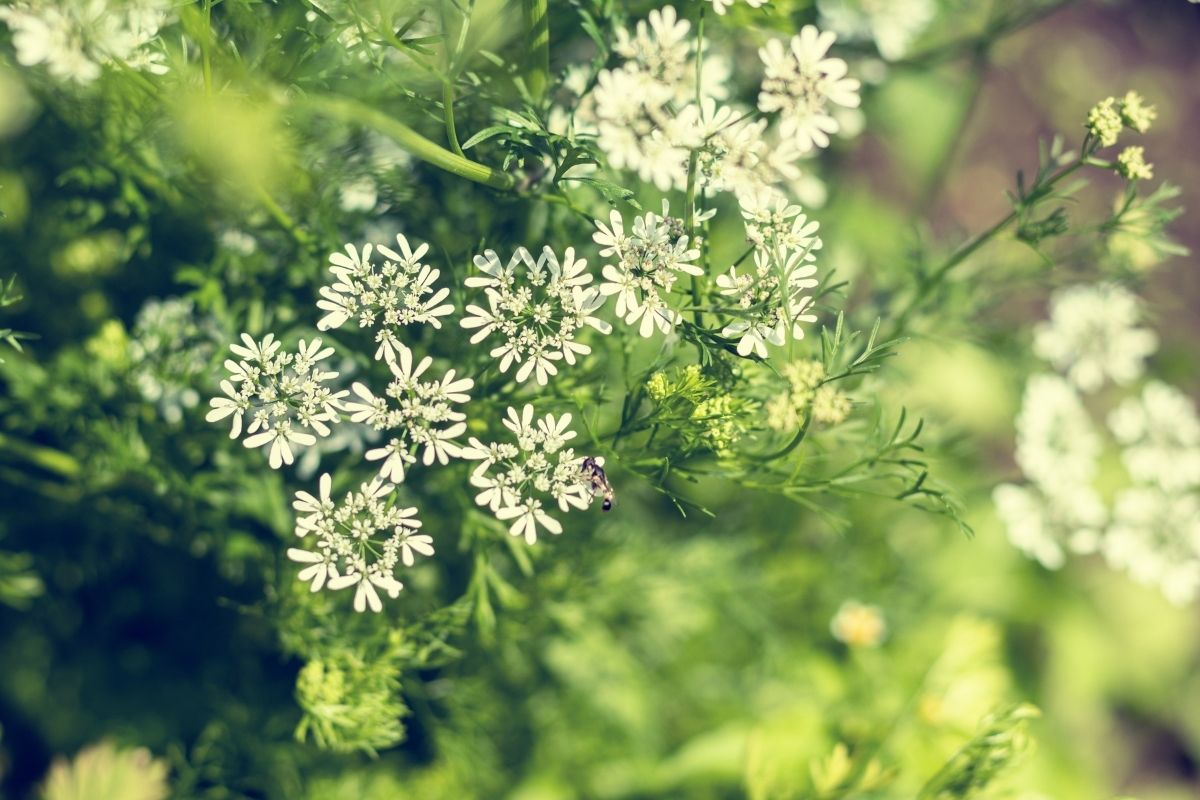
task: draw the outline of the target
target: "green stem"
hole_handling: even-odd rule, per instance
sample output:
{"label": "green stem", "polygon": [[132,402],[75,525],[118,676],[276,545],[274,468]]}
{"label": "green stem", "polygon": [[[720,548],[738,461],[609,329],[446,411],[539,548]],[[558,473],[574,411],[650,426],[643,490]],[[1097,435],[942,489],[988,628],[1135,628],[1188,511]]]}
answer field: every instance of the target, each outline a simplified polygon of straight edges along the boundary
{"label": "green stem", "polygon": [[58,450],[13,438],[0,433],[0,451],[5,451],[17,456],[38,467],[66,478],[74,478],[80,473],[81,467],[78,461],[68,454]]}
{"label": "green stem", "polygon": [[1026,197],[1004,217],[989,228],[959,247],[932,273],[921,281],[917,292],[896,318],[895,331],[897,335],[903,332],[912,313],[919,309],[932,292],[945,281],[949,273],[996,236],[1018,218],[1021,212],[1043,198],[1051,188],[1089,162],[1087,155],[1081,155],[1079,159],[1064,167],[1052,176],[1033,193]]}
{"label": "green stem", "polygon": [[535,103],[540,104],[544,98],[549,76],[549,37],[548,0],[522,0],[523,16],[529,39],[528,43],[529,51],[525,75],[528,89]]}
{"label": "green stem", "polygon": [[211,14],[213,4],[212,0],[205,0],[204,9],[205,36],[201,43],[203,80],[206,94],[212,94],[212,79],[211,56],[210,50],[212,42]]}
{"label": "green stem", "polygon": [[457,136],[453,106],[455,97],[452,79],[448,79],[443,86],[443,108],[447,139],[452,151],[460,157],[466,158]]}
{"label": "green stem", "polygon": [[[696,242],[695,222],[696,213],[695,208],[696,183],[698,164],[698,150],[692,150],[689,157],[685,209],[685,219],[691,244]],[[691,275],[691,290],[693,306],[699,307],[701,303],[700,289],[698,276]],[[694,322],[699,327],[703,327],[703,313],[697,308],[694,312]]]}
{"label": "green stem", "polygon": [[300,102],[317,112],[350,124],[362,124],[389,137],[412,155],[460,177],[503,191],[512,190],[516,184],[516,177],[458,155],[437,145],[403,123],[372,107],[358,101],[341,97],[309,95]]}
{"label": "green stem", "polygon": [[255,192],[259,200],[271,215],[302,247],[309,248],[313,246],[313,241],[310,235],[298,225],[295,221],[275,200],[266,189],[261,186],[255,186]]}

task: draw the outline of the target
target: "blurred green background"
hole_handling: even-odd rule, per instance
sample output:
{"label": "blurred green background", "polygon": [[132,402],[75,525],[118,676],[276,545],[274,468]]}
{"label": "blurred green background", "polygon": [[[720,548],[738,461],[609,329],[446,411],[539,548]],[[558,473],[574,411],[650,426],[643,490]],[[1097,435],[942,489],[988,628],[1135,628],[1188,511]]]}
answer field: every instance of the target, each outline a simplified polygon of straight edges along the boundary
{"label": "blurred green background", "polygon": [[[1044,712],[1030,729],[1039,744],[994,795],[1020,798],[1181,800],[1200,797],[1200,615],[1085,558],[1051,574],[1011,547],[991,508],[990,488],[1012,476],[1013,419],[1030,369],[1029,330],[1052,287],[1098,278],[1098,266],[1075,258],[1046,271],[1016,242],[991,248],[984,269],[1022,275],[976,314],[931,320],[903,349],[886,382],[935,432],[934,469],[964,500],[973,538],[936,517],[881,501],[843,504],[840,528],[789,503],[715,483],[701,487],[718,517],[681,519],[670,503],[630,479],[618,510],[586,537],[562,536],[537,553],[534,577],[512,576],[489,636],[460,622],[451,657],[406,672],[379,693],[408,707],[406,741],[377,755],[329,753],[296,741],[298,651],[289,641],[315,624],[285,598],[297,588],[282,553],[290,523],[285,482],[201,420],[226,341],[268,319],[298,326],[324,266],[320,251],[395,220],[455,256],[492,226],[521,237],[546,225],[544,205],[509,202],[391,152],[338,124],[292,126],[255,99],[273,79],[291,76],[263,39],[227,77],[240,91],[212,99],[179,95],[176,107],[152,114],[132,87],[106,84],[102,101],[49,100],[2,52],[0,84],[0,277],[16,276],[25,300],[0,312],[0,326],[35,335],[0,365],[0,792],[14,798],[32,795],[56,758],[103,740],[151,751],[179,797],[392,798],[820,797],[818,776],[836,772],[839,742],[876,754],[911,797],[995,707],[1028,700]],[[865,132],[836,146],[820,169],[828,198],[819,210],[828,258],[851,283],[851,305],[907,267],[913,250],[980,230],[1005,213],[1015,171],[1036,166],[1036,140],[1060,132],[1077,144],[1088,109],[1100,98],[1135,88],[1160,110],[1145,145],[1157,175],[1182,187],[1181,205],[1199,208],[1200,8],[1180,0],[1071,3],[1002,40],[979,72],[968,57],[898,63],[865,96]],[[1152,370],[1196,396],[1199,279],[1191,257],[1153,264],[1135,247],[1122,255],[1141,281],[1163,345]],[[136,319],[147,299],[189,295],[209,322],[142,353]],[[879,648],[846,646],[830,634],[830,620],[848,599],[879,606],[888,632]],[[985,4],[947,2],[915,54],[971,31]],[[247,3],[220,11],[235,30],[269,17],[285,33],[306,7],[284,3],[268,11]],[[388,217],[347,211],[338,187],[374,173]],[[1123,184],[1099,180],[1069,212],[1084,219],[1116,200]],[[572,5],[552,3],[551,30],[568,58],[579,32]],[[451,552],[448,576],[414,578],[453,597],[470,589]],[[781,3],[772,24],[782,29],[812,16],[805,3]],[[240,195],[228,175],[284,198],[279,209]],[[322,53],[302,67],[314,84],[339,75]],[[1185,214],[1172,230],[1181,243],[1200,250],[1200,232]],[[344,606],[323,607],[321,623],[354,630]],[[399,647],[444,647],[398,626]],[[192,358],[166,364],[163,353],[187,344]],[[477,131],[489,120],[465,111],[460,126]],[[497,48],[521,46],[513,31],[497,31]],[[152,787],[162,780],[143,768],[131,780]]]}

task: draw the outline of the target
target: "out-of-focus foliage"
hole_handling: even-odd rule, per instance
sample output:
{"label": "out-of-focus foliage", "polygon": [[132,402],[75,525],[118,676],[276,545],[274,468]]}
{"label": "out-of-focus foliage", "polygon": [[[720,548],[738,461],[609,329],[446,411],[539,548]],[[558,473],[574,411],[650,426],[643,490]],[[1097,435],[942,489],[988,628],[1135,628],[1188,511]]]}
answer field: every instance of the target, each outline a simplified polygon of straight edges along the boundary
{"label": "out-of-focus foliage", "polygon": [[[812,22],[840,32],[837,54],[863,82],[862,108],[839,115],[840,132],[786,187],[823,226],[816,324],[774,362],[742,357],[705,306],[670,341],[629,339],[528,398],[574,411],[581,452],[604,454],[617,505],[570,514],[566,532],[528,547],[476,503],[461,471],[415,471],[401,492],[419,506],[438,556],[404,572],[405,592],[379,615],[353,613],[347,593],[310,592],[284,553],[295,544],[292,496],[333,472],[338,497],[374,471],[362,459],[379,434],[334,434],[279,472],[203,418],[238,333],[312,339],[329,256],[346,242],[423,240],[457,309],[478,301],[464,285],[476,253],[575,246],[598,269],[592,222],[703,198],[718,215],[703,225],[705,257],[725,270],[748,251],[734,196],[668,190],[615,166],[597,135],[566,128],[566,116],[620,59],[614,45],[658,4],[592,0],[458,3],[204,0],[171,4],[148,52],[95,49],[107,29],[77,44],[99,73],[83,82],[27,61],[13,23],[0,29],[0,447],[0,794],[20,798],[641,798],[963,798],[1184,800],[1200,793],[1200,617],[1082,554],[1052,573],[1011,546],[991,502],[992,487],[1013,477],[1014,422],[1027,376],[1039,371],[1031,333],[1053,288],[1119,279],[1146,296],[1161,343],[1151,372],[1194,392],[1196,322],[1181,205],[1199,201],[1194,141],[1197,10],[1181,0],[1124,3],[796,0],[676,3],[729,69],[732,98],[753,109],[762,67],[755,50]],[[1096,101],[1136,87],[1160,112],[1144,143],[1156,177],[1136,185],[1115,175],[1118,157],[1082,127]],[[455,324],[414,332],[407,345],[453,365],[470,364],[478,386],[468,435],[494,434],[512,388]],[[322,333],[345,380],[367,380],[374,345],[349,328]],[[1101,452],[1096,480],[1107,499],[1124,475],[1118,452]],[[548,15],[549,61],[542,58],[526,8]],[[488,172],[464,175],[456,151]],[[442,151],[431,163],[410,133]]]}

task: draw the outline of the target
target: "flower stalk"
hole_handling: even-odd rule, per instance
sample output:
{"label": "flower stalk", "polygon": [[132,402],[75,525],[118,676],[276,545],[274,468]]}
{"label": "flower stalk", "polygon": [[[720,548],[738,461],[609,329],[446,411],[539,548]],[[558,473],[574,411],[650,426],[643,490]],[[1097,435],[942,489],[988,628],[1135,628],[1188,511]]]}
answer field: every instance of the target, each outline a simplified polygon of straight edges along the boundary
{"label": "flower stalk", "polygon": [[303,99],[303,104],[318,113],[347,123],[365,125],[391,138],[406,151],[420,159],[460,177],[503,191],[513,190],[516,185],[515,177],[457,154],[432,142],[405,124],[386,114],[359,101],[347,98],[318,95],[309,95]]}

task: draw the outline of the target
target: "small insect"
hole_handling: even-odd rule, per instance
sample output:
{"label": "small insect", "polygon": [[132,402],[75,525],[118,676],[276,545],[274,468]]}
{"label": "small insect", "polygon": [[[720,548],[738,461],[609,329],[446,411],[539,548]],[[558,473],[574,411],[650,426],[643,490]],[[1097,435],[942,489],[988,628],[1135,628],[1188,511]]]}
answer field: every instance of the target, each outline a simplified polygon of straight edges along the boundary
{"label": "small insect", "polygon": [[580,464],[580,470],[588,481],[590,493],[594,498],[598,493],[603,496],[602,510],[606,512],[612,509],[615,495],[612,487],[603,468],[603,457],[585,457]]}

